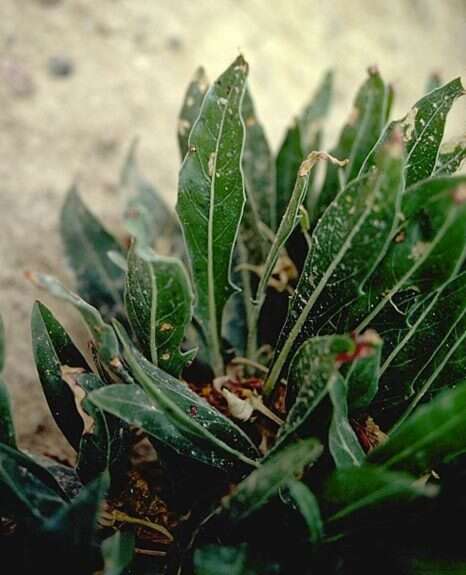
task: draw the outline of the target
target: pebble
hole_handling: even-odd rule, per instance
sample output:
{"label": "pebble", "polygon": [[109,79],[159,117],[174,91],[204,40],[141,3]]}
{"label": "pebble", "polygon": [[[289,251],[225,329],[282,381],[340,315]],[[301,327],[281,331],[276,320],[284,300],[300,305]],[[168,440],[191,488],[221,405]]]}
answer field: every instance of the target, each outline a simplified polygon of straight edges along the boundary
{"label": "pebble", "polygon": [[48,70],[50,75],[59,78],[65,78],[70,76],[74,73],[75,67],[73,60],[69,57],[60,55],[56,55],[49,58],[48,63]]}
{"label": "pebble", "polygon": [[177,36],[169,36],[166,41],[166,44],[169,50],[176,51],[174,52],[181,50],[183,47],[183,43],[181,38]]}
{"label": "pebble", "polygon": [[112,156],[117,151],[119,143],[117,138],[110,135],[98,137],[95,146],[95,151],[98,156],[102,158],[107,158]]}

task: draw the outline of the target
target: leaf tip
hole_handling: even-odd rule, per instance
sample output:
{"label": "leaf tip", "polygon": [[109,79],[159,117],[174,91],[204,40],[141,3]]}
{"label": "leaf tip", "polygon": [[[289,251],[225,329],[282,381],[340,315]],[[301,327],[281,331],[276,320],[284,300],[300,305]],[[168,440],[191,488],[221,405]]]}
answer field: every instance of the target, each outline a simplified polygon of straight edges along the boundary
{"label": "leaf tip", "polygon": [[383,148],[387,154],[395,158],[399,158],[403,155],[404,147],[404,138],[403,131],[401,127],[396,124],[393,130]]}
{"label": "leaf tip", "polygon": [[248,75],[247,74],[249,70],[249,65],[241,52],[234,62],[233,65],[234,70],[240,71],[242,73],[246,75]]}
{"label": "leaf tip", "polygon": [[207,73],[204,67],[200,66],[196,69],[193,80],[197,84],[199,89],[201,92],[205,92],[207,90],[209,83]]}
{"label": "leaf tip", "polygon": [[453,193],[453,200],[455,204],[461,205],[465,203],[466,203],[466,185],[462,184],[456,188],[455,189]]}

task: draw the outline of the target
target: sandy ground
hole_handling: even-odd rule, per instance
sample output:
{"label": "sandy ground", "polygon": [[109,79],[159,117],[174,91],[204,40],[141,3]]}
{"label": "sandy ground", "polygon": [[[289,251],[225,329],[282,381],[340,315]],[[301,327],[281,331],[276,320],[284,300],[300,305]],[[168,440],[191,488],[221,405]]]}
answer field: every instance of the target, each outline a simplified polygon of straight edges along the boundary
{"label": "sandy ground", "polygon": [[[422,92],[427,73],[438,69],[447,80],[466,71],[466,3],[462,0],[335,0],[331,1],[287,0],[0,0],[0,308],[9,334],[7,380],[11,386],[22,445],[60,453],[58,434],[46,410],[33,367],[29,330],[29,315],[36,292],[23,278],[25,269],[41,270],[71,281],[64,268],[57,228],[59,210],[67,187],[77,175],[85,201],[118,233],[117,215],[120,208],[116,194],[119,167],[132,137],[141,137],[140,158],[144,168],[170,202],[174,204],[179,160],[175,136],[176,118],[183,92],[196,66],[203,63],[213,78],[242,50],[251,65],[251,83],[259,112],[275,148],[291,116],[298,112],[316,85],[323,70],[334,66],[337,72],[337,95],[329,132],[330,144],[350,105],[354,90],[364,77],[367,66],[376,63],[398,92],[396,110],[401,114]],[[448,129],[452,133],[464,132],[465,106],[460,104]],[[53,306],[75,334],[79,332],[75,316],[54,301]],[[50,65],[60,68],[72,66],[71,74],[60,76],[51,74]]]}

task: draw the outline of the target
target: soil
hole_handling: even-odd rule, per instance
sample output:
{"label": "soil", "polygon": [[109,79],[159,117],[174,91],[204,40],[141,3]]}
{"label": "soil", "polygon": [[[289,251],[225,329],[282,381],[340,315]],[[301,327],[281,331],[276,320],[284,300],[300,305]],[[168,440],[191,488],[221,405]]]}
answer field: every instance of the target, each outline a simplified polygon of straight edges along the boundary
{"label": "soil", "polygon": [[[57,228],[60,207],[69,184],[77,178],[85,202],[118,234],[120,206],[117,193],[118,171],[132,138],[140,136],[140,159],[145,171],[173,205],[179,161],[175,135],[176,119],[183,92],[197,65],[204,64],[211,78],[217,76],[241,50],[251,64],[251,85],[259,112],[275,148],[289,120],[298,112],[316,86],[323,71],[330,66],[337,70],[337,90],[327,142],[331,144],[350,106],[354,91],[365,76],[365,68],[375,63],[397,90],[395,113],[403,113],[423,91],[427,74],[437,69],[445,80],[464,73],[466,48],[466,5],[463,0],[391,0],[336,0],[327,3],[314,0],[199,0],[192,2],[185,0],[0,0],[0,308],[5,320],[9,339],[6,378],[11,387],[21,445],[65,458],[68,451],[48,414],[33,367],[28,320],[34,298],[50,301],[28,284],[23,275],[27,269],[52,273],[71,284],[71,278],[65,269]],[[79,341],[83,341],[83,331],[69,309],[53,301],[51,306]],[[465,107],[459,104],[448,127],[452,135],[464,132]]]}

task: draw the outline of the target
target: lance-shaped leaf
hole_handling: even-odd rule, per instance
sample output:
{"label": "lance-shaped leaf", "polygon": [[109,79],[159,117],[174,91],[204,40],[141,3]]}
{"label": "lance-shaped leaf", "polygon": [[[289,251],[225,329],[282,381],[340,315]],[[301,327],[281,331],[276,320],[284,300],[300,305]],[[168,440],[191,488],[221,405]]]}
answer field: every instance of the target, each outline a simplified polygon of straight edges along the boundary
{"label": "lance-shaped leaf", "polygon": [[466,157],[466,134],[460,138],[443,144],[442,144],[439,151],[439,155],[434,170],[433,175],[446,175],[453,174],[460,170]]}
{"label": "lance-shaped leaf", "polygon": [[124,284],[124,274],[108,257],[108,252],[123,252],[120,245],[87,208],[81,200],[75,186],[68,193],[61,215],[61,234],[68,262],[75,275],[77,282],[77,291],[82,298],[90,302],[105,315],[109,316],[121,311],[122,303],[122,292]]}
{"label": "lance-shaped leaf", "polygon": [[187,274],[181,261],[175,258],[159,256],[149,249],[141,250],[132,248],[129,254],[125,298],[125,304],[131,326],[145,356],[157,366],[177,377],[192,357],[192,353],[181,353],[180,348],[187,325],[190,323],[192,314],[192,294]]}
{"label": "lance-shaped leaf", "polygon": [[466,255],[466,204],[464,191],[466,183],[466,177],[452,177],[444,176],[427,180],[412,187],[404,194],[401,209],[403,223],[391,242],[388,251],[364,289],[365,293],[349,308],[346,329],[350,330],[354,329],[361,330],[371,324],[384,338],[384,350],[388,355],[397,343],[398,330],[403,329],[409,303],[415,303],[411,294],[425,294],[441,286],[460,269]]}
{"label": "lance-shaped leaf", "polygon": [[321,144],[322,130],[322,123],[328,113],[331,101],[333,88],[333,74],[328,71],[310,103],[304,109],[301,114],[288,129],[276,159],[276,187],[277,191],[276,220],[276,227],[278,227],[284,215],[290,200],[298,171],[303,160],[310,152],[318,150]]}
{"label": "lance-shaped leaf", "polygon": [[329,449],[337,468],[343,468],[361,465],[366,457],[355,433],[350,424],[348,417],[347,386],[343,377],[340,374],[329,388],[329,393],[333,408],[332,418],[329,431]]}
{"label": "lance-shaped leaf", "polygon": [[287,484],[285,494],[286,501],[297,511],[302,515],[307,527],[309,535],[309,539],[312,544],[316,544],[320,542],[324,533],[323,523],[317,499],[305,483],[292,478]]}
{"label": "lance-shaped leaf", "polygon": [[288,316],[279,338],[273,365],[265,385],[266,394],[272,392],[291,352],[305,339],[317,334],[320,328],[356,297],[388,247],[397,220],[403,181],[402,174],[403,163],[402,146],[397,134],[380,152],[376,167],[370,172],[353,181],[339,194],[326,211],[313,233],[311,248],[306,259],[303,271],[290,304]]}
{"label": "lance-shaped leaf", "polygon": [[433,91],[418,102],[401,122],[404,132],[407,153],[406,164],[406,186],[409,186],[429,176],[434,170],[439,148],[443,137],[447,114],[455,100],[465,93],[460,79],[456,79]]}
{"label": "lance-shaped leaf", "polygon": [[457,78],[426,95],[416,103],[402,119],[392,122],[387,128],[372,152],[365,160],[362,170],[367,169],[374,161],[378,149],[386,140],[390,138],[393,130],[401,128],[403,132],[406,149],[406,188],[429,177],[434,171],[440,146],[443,138],[447,115],[456,99],[465,93],[461,80]]}
{"label": "lance-shaped leaf", "polygon": [[299,122],[301,130],[301,137],[302,149],[305,155],[309,154],[312,151],[319,149],[320,145],[323,123],[327,116],[332,102],[333,94],[333,81],[334,79],[332,70],[328,70],[324,75],[312,98],[303,110],[299,118]]}
{"label": "lance-shaped leaf", "polygon": [[376,395],[378,390],[380,373],[380,369],[382,346],[383,341],[374,330],[367,330],[362,337],[366,344],[366,349],[362,356],[351,362],[345,377],[348,395],[348,405],[350,412],[367,409]]}
{"label": "lance-shaped leaf", "polygon": [[[97,541],[97,524],[101,506],[109,485],[109,480],[107,474],[102,474],[98,479],[83,488],[70,504],[59,510],[47,520],[43,530],[45,534],[55,540],[56,550],[50,559],[51,572],[62,572],[65,564],[72,565],[76,573],[92,573],[95,567],[95,548]],[[54,570],[61,566],[60,570]]]}
{"label": "lance-shaped leaf", "polygon": [[44,304],[36,302],[32,311],[31,324],[32,341],[35,363],[46,399],[53,417],[66,438],[74,449],[78,451],[83,429],[83,421],[77,409],[73,393],[64,377],[63,371],[64,367],[85,371],[90,371],[89,366],[62,326]]}
{"label": "lance-shaped leaf", "polygon": [[427,298],[423,298],[410,312],[408,319],[408,327],[399,332],[397,342],[389,356],[385,359],[382,369],[383,374],[381,394],[386,412],[391,406],[399,407],[400,403],[408,407],[408,412],[412,411],[420,401],[429,400],[444,387],[452,387],[466,379],[466,271],[445,284]]}
{"label": "lance-shaped leaf", "polygon": [[356,348],[354,340],[348,336],[333,335],[313,338],[304,343],[297,351],[291,363],[287,394],[287,402],[291,406],[284,424],[280,427],[275,445],[272,450],[273,452],[281,448],[288,443],[290,438],[299,432],[317,406],[327,394],[329,389],[340,376],[338,372],[341,363],[336,359],[342,354],[353,354]]}
{"label": "lance-shaped leaf", "polygon": [[104,561],[104,570],[103,575],[119,575],[123,574],[132,561],[134,555],[135,539],[134,533],[129,531],[124,532],[119,530],[102,542],[102,553]]}
{"label": "lance-shaped leaf", "polygon": [[26,516],[41,520],[57,511],[65,505],[67,498],[54,478],[48,471],[26,455],[4,444],[0,444],[0,493],[3,513],[11,513],[19,520],[24,520]]}
{"label": "lance-shaped leaf", "polygon": [[243,520],[262,507],[291,479],[301,475],[305,468],[315,463],[322,453],[324,447],[315,439],[308,439],[296,443],[269,457],[245,479],[237,485],[233,492],[222,501],[222,506],[231,521]]}
{"label": "lance-shaped leaf", "polygon": [[246,133],[242,164],[247,198],[242,219],[233,262],[234,271],[232,277],[233,281],[241,288],[241,293],[232,296],[226,305],[223,321],[223,333],[227,341],[232,344],[237,353],[243,356],[246,352],[247,333],[256,327],[252,325],[257,321],[252,308],[252,299],[258,284],[257,274],[266,257],[268,242],[264,236],[261,224],[264,223],[271,228],[275,213],[275,177],[273,160],[263,127],[257,119],[250,91],[246,88],[243,99],[241,112],[245,125]]}
{"label": "lance-shaped leaf", "polygon": [[231,261],[245,201],[245,196],[241,164],[244,136],[244,127],[240,111],[248,70],[248,66],[241,55],[220,77],[206,93],[199,117],[190,133],[188,153],[183,163],[180,174],[177,207],[190,257],[196,295],[196,314],[207,336],[214,369],[219,375],[223,370],[220,336],[222,315],[226,302],[234,290],[230,280]]}
{"label": "lance-shaped leaf", "polygon": [[43,274],[35,274],[29,273],[28,277],[36,286],[47,291],[52,295],[71,304],[78,310],[86,324],[94,339],[99,353],[99,357],[106,365],[119,355],[118,341],[112,328],[104,322],[98,310],[86,302],[76,294],[64,287],[59,280],[51,276]]}
{"label": "lance-shaped leaf", "polygon": [[[177,420],[167,415],[138,385],[126,384],[115,384],[94,392],[90,396],[90,400],[101,409],[121,419],[131,425],[139,428],[162,444],[169,447],[179,454],[223,470],[232,470],[235,466],[234,460],[210,442],[206,442],[199,435],[195,435],[178,426]],[[196,407],[194,403],[193,412],[195,412]]]}
{"label": "lance-shaped leaf", "polygon": [[184,97],[178,121],[178,126],[177,131],[178,143],[182,161],[188,152],[189,145],[188,143],[191,130],[199,115],[203,101],[209,87],[209,82],[205,71],[203,67],[199,67],[195,72],[194,76],[188,87]]}
{"label": "lance-shaped leaf", "polygon": [[250,92],[248,87],[245,91],[241,109],[246,131],[243,158],[242,163],[244,174],[248,203],[252,204],[254,214],[271,229],[275,229],[276,225],[275,218],[275,168],[269,144],[263,127],[258,119]]}
{"label": "lance-shaped leaf", "polygon": [[254,350],[257,331],[257,325],[261,309],[266,297],[266,291],[272,274],[281,252],[299,221],[300,209],[305,199],[309,186],[312,170],[317,163],[322,160],[340,163],[338,160],[324,152],[312,151],[301,164],[297,174],[293,192],[277,231],[271,247],[270,248],[261,273],[261,277],[257,287],[253,311],[254,315],[250,324],[249,335],[250,343],[249,348]]}
{"label": "lance-shaped leaf", "polygon": [[427,404],[421,407],[391,433],[388,440],[369,454],[368,458],[369,462],[382,465],[386,468],[398,470],[406,470],[419,474],[431,469],[444,461],[453,454],[466,451],[466,383],[462,383],[454,389],[445,391]]}
{"label": "lance-shaped leaf", "polygon": [[79,448],[78,460],[76,470],[83,483],[89,483],[105,471],[109,471],[112,478],[122,475],[128,462],[128,426],[122,421],[105,413],[90,401],[89,396],[93,391],[104,388],[106,385],[100,378],[93,374],[88,373],[75,376],[73,383],[80,406],[81,411],[85,414],[85,426]]}
{"label": "lance-shaped leaf", "polygon": [[297,174],[301,164],[305,156],[302,145],[301,132],[299,122],[296,119],[292,126],[288,129],[276,159],[276,212],[275,219],[276,227],[279,226],[284,215],[292,194]]}
{"label": "lance-shaped leaf", "polygon": [[341,133],[337,144],[331,153],[341,159],[348,159],[348,164],[342,169],[334,165],[327,165],[327,171],[325,180],[317,200],[316,207],[312,215],[314,223],[319,219],[327,207],[334,199],[344,185],[354,179],[358,174],[365,159],[379,139],[386,121],[388,89],[376,68],[369,68],[369,76],[357,93],[350,116]]}
{"label": "lance-shaped leaf", "polygon": [[[275,227],[275,179],[274,166],[269,146],[262,126],[257,119],[252,98],[247,87],[242,104],[242,115],[245,125],[246,133],[242,164],[247,198],[242,219],[233,262],[234,272],[232,278],[235,284],[241,288],[241,293],[234,294],[226,304],[223,323],[223,334],[227,341],[232,344],[238,354],[245,355],[247,334],[257,329],[257,322],[252,303],[258,282],[257,275],[265,259],[269,246],[260,225],[264,223],[270,228]],[[256,349],[248,349],[248,355],[254,356]],[[251,338],[249,344],[253,343]]]}
{"label": "lance-shaped leaf", "polygon": [[[201,458],[205,462],[221,467],[234,464],[239,460],[250,465],[255,465],[254,459],[258,454],[257,449],[245,433],[231,421],[189,389],[187,385],[148,362],[144,357],[131,347],[131,343],[120,326],[116,327],[123,344],[124,350],[123,356],[129,366],[132,377],[140,384],[145,393],[136,394],[134,389],[129,386],[135,402],[141,404],[141,408],[126,410],[124,400],[112,402],[113,394],[125,394],[124,390],[120,386],[112,385],[91,394],[90,399],[97,405],[131,423],[140,425],[144,422],[144,429],[161,441],[168,444],[176,450],[194,458]],[[176,435],[181,435],[183,441],[177,448]],[[195,446],[197,441],[202,443],[202,448]],[[134,418],[141,418],[140,424]],[[144,400],[147,406],[144,410]],[[109,404],[105,403],[107,397]]]}
{"label": "lance-shaped leaf", "polygon": [[[247,258],[257,258],[262,250],[261,247],[263,239],[260,235],[257,228],[257,222],[251,210],[246,207],[233,261],[233,270],[232,278],[236,285],[241,288],[241,292],[233,294],[226,304],[222,321],[222,335],[226,340],[240,356],[245,355],[248,330],[248,326],[252,326],[253,289],[257,282],[254,271],[249,267],[255,264]],[[247,244],[252,248],[249,252]],[[258,258],[256,266],[260,263]]]}
{"label": "lance-shaped leaf", "polygon": [[368,510],[372,510],[378,506],[392,502],[397,504],[410,502],[418,497],[433,497],[437,492],[436,488],[416,481],[416,478],[405,473],[397,473],[374,466],[365,465],[365,466],[339,470],[335,472],[327,483],[324,496],[328,503],[337,509],[327,520],[329,525],[346,519],[354,515]]}
{"label": "lance-shaped leaf", "polygon": [[3,373],[5,361],[5,331],[2,317],[0,315],[0,442],[16,449],[16,436],[11,404],[10,397],[6,384],[3,377]]}
{"label": "lance-shaped leaf", "polygon": [[[304,156],[313,151],[321,149],[323,137],[323,126],[328,114],[333,98],[333,83],[334,78],[333,71],[328,70],[324,75],[315,93],[308,104],[304,108],[298,120],[300,128],[301,144],[301,148]],[[297,231],[289,243],[288,248],[290,255],[294,261],[299,263],[300,259],[299,253],[304,250],[300,245],[306,245],[305,238]],[[316,173],[314,172],[311,177],[310,185],[305,204],[308,213],[312,214],[315,205],[316,197],[315,183]]]}
{"label": "lance-shaped leaf", "polygon": [[[135,238],[138,247],[148,246],[153,247],[162,255],[184,255],[184,244],[180,226],[174,213],[157,190],[141,173],[137,161],[137,141],[134,141],[129,150],[120,178],[120,190],[125,209],[123,217],[125,226],[130,235]],[[110,251],[112,262],[116,256]]]}

